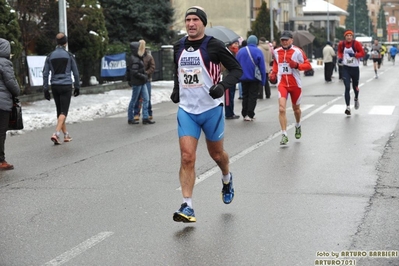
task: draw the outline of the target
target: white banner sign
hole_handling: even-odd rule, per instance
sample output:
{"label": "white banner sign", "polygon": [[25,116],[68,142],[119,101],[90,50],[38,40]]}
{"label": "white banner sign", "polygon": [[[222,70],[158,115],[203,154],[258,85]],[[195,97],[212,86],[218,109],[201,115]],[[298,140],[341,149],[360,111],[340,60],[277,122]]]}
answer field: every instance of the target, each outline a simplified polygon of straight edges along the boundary
{"label": "white banner sign", "polygon": [[30,85],[33,86],[42,86],[43,84],[43,74],[42,76],[43,69],[45,62],[46,56],[27,56],[27,62],[29,70],[29,75]]}

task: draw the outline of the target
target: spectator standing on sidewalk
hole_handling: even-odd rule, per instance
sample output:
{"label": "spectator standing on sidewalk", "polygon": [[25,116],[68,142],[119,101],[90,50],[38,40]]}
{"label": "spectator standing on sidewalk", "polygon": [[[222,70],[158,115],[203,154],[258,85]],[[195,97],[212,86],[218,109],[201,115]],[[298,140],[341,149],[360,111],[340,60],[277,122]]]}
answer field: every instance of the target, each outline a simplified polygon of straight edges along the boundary
{"label": "spectator standing on sidewalk", "polygon": [[145,50],[145,43],[144,39],[139,41],[130,43],[131,54],[128,60],[126,72],[126,75],[129,85],[132,86],[132,96],[128,108],[128,124],[139,124],[139,121],[134,120],[134,106],[139,100],[139,95],[141,94],[143,99],[142,106],[142,115],[143,113],[142,123],[145,125],[150,124],[154,124],[155,122],[149,119],[148,108],[149,97],[148,92],[146,85],[148,80],[148,76],[145,72],[144,66],[143,57]]}
{"label": "spectator standing on sidewalk", "polygon": [[332,82],[332,77],[334,66],[333,60],[335,55],[336,55],[334,50],[331,45],[331,42],[327,41],[327,42],[324,48],[323,47],[323,52],[324,72],[324,76],[325,82],[330,83]]}
{"label": "spectator standing on sidewalk", "polygon": [[[234,86],[227,88],[224,95],[225,97],[225,118],[229,120],[233,119],[237,119],[241,116],[235,114],[234,109],[234,101],[236,88],[236,84],[234,84]],[[229,43],[227,47],[229,50],[235,57],[239,50],[239,44],[238,40],[233,40],[233,41]],[[227,76],[229,72],[222,64],[222,69],[223,77]]]}
{"label": "spectator standing on sidewalk", "polygon": [[[239,94],[239,95],[238,99],[241,100],[242,100],[242,84],[240,81],[238,84]],[[247,46],[247,40],[243,40],[239,49],[241,49]]]}
{"label": "spectator standing on sidewalk", "polygon": [[15,169],[13,165],[8,163],[5,159],[5,147],[6,133],[8,129],[9,120],[11,111],[13,104],[13,97],[17,97],[20,93],[20,88],[15,76],[12,62],[10,60],[11,51],[11,47],[9,41],[0,37],[0,170],[10,170]]}
{"label": "spectator standing on sidewalk", "polygon": [[[242,84],[243,92],[242,109],[241,113],[245,121],[253,121],[255,114],[255,110],[257,102],[258,92],[259,88],[259,84],[265,85],[266,81],[266,75],[265,64],[263,54],[261,50],[257,47],[258,39],[255,35],[250,35],[247,40],[247,47],[240,49],[237,55],[237,59],[241,66],[243,70],[243,74],[240,79]],[[255,67],[259,68],[261,76],[261,81],[255,77]]]}
{"label": "spectator standing on sidewalk", "polygon": [[[55,131],[51,138],[54,144],[57,145],[61,144],[60,137],[61,130],[64,135],[64,142],[70,142],[72,139],[67,130],[65,122],[68,114],[73,88],[74,88],[73,94],[76,98],[80,93],[80,79],[78,70],[74,55],[66,50],[66,46],[68,41],[67,36],[63,33],[58,33],[56,36],[57,45],[55,50],[47,56],[43,71],[43,89],[45,98],[50,101],[49,82],[49,76],[51,71],[51,88],[55,104],[56,104],[57,118],[57,123]],[[74,81],[72,80],[71,73],[73,73]]]}
{"label": "spectator standing on sidewalk", "polygon": [[[154,58],[152,57],[150,49],[146,47],[145,52],[143,56],[143,60],[145,72],[147,74],[148,78],[146,84],[149,99],[148,104],[148,117],[151,121],[153,117],[153,116],[151,100],[152,79],[152,75],[154,72],[156,67]],[[134,121],[138,121],[140,117],[140,113],[142,98],[141,93],[139,97],[140,100],[136,102],[134,109]]]}
{"label": "spectator standing on sidewalk", "polygon": [[272,54],[273,49],[269,42],[270,41],[267,41],[265,37],[261,37],[259,40],[258,48],[262,51],[264,57],[266,73],[266,81],[264,86],[259,85],[258,99],[263,99],[263,86],[265,91],[265,95],[267,99],[270,98],[271,94],[270,86],[268,80],[268,73],[270,68],[271,70],[271,65],[273,61],[273,52]]}

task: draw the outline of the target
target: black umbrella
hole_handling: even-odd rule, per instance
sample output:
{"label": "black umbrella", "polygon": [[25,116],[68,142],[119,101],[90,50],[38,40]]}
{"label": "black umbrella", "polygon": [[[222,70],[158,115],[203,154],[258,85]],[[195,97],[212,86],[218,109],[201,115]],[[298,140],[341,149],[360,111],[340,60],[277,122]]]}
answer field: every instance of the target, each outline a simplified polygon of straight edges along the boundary
{"label": "black umbrella", "polygon": [[239,41],[237,40],[241,37],[240,36],[230,29],[223,26],[214,26],[205,29],[205,34],[211,36],[212,36],[222,41],[226,44],[230,43],[234,41]]}
{"label": "black umbrella", "polygon": [[313,42],[315,36],[310,33],[310,32],[304,30],[300,30],[298,31],[294,31],[293,34],[293,41],[294,45],[301,47],[302,47]]}

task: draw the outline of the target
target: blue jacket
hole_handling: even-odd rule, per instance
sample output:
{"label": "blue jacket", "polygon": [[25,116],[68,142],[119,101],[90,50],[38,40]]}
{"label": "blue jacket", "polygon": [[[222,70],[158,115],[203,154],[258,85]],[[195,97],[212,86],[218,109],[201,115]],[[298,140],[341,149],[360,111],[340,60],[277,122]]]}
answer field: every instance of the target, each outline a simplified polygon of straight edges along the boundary
{"label": "blue jacket", "polygon": [[398,53],[398,49],[394,46],[393,45],[390,49],[390,51],[389,51],[391,56],[393,57]]}
{"label": "blue jacket", "polygon": [[262,77],[262,85],[266,85],[266,69],[264,61],[264,57],[262,51],[254,44],[248,44],[246,47],[242,47],[237,54],[236,58],[242,67],[243,73],[239,81],[258,81],[255,77],[255,66],[252,61],[248,53],[247,46],[251,53],[254,63],[259,67]]}

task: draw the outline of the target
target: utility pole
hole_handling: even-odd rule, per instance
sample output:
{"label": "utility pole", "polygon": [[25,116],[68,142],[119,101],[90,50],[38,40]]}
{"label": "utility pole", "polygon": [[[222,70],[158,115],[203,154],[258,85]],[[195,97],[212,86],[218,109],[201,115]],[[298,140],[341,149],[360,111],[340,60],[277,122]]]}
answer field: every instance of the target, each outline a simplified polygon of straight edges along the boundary
{"label": "utility pole", "polygon": [[357,0],[353,0],[354,6],[353,11],[354,11],[353,15],[354,13],[354,28],[353,30],[354,34],[353,38],[355,39],[356,31],[356,3],[355,1]]}
{"label": "utility pole", "polygon": [[[67,20],[66,5],[66,1],[64,0],[59,0],[59,32],[63,32],[66,36],[68,36],[67,27]],[[66,46],[66,50],[68,50],[68,43]]]}
{"label": "utility pole", "polygon": [[329,12],[329,0],[327,0],[327,41],[330,41],[330,27]]}
{"label": "utility pole", "polygon": [[272,0],[269,0],[269,4],[270,18],[270,43],[272,43],[274,39],[274,22],[273,13],[272,4]]}

